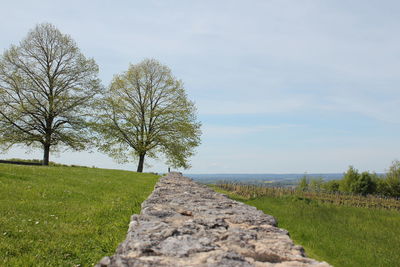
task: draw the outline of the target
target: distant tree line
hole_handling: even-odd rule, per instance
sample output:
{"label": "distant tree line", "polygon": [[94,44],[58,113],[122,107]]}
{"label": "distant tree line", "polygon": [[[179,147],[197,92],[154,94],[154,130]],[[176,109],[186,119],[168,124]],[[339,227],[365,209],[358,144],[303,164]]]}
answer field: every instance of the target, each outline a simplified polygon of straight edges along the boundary
{"label": "distant tree line", "polygon": [[324,181],[323,178],[308,178],[305,174],[298,182],[297,189],[301,191],[321,192],[338,193],[349,193],[365,195],[376,195],[392,197],[400,197],[400,161],[395,160],[384,175],[380,175],[366,171],[360,173],[359,171],[352,166],[345,172],[342,179],[336,180]]}
{"label": "distant tree line", "polygon": [[115,76],[109,87],[104,87],[98,77],[99,68],[94,59],[86,58],[80,51],[73,39],[68,35],[63,34],[52,24],[45,23],[37,25],[18,45],[13,45],[0,56],[0,150],[5,151],[16,145],[43,149],[43,165],[49,165],[51,152],[69,150],[79,151],[96,147],[121,162],[138,161],[137,171],[142,173],[146,157],[157,158],[160,154],[169,166],[186,168],[190,166],[188,160],[194,153],[194,148],[200,144],[200,124],[197,120],[195,104],[187,98],[182,81],[175,78],[169,68],[153,59],[146,59],[135,65],[130,65],[128,71]]}

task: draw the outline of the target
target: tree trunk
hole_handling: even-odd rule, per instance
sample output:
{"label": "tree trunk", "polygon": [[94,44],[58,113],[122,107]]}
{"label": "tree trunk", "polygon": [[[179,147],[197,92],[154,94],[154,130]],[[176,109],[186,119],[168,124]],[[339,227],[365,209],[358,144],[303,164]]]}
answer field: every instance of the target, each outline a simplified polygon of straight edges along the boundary
{"label": "tree trunk", "polygon": [[50,149],[50,145],[46,144],[44,146],[44,153],[42,165],[48,166],[49,164],[49,159]]}
{"label": "tree trunk", "polygon": [[137,172],[141,172],[139,173],[143,172],[143,167],[144,163],[145,153],[144,154],[140,154],[139,157],[139,164],[138,162]]}

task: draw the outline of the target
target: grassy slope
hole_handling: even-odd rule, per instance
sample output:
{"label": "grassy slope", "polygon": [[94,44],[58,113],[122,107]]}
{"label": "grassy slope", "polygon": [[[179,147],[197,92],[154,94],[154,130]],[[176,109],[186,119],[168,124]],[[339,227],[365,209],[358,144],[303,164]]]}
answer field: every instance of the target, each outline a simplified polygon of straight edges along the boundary
{"label": "grassy slope", "polygon": [[400,212],[367,208],[362,208],[343,206],[298,200],[292,197],[282,197],[278,198],[266,197],[248,200],[240,198],[225,191],[224,193],[235,199],[256,207],[268,214],[275,216],[281,228],[287,229],[295,243],[303,246],[310,257],[326,261],[335,266],[398,266],[400,259]]}
{"label": "grassy slope", "polygon": [[0,266],[71,266],[76,265],[87,266],[96,263],[105,255],[113,254],[118,244],[125,238],[129,220],[131,214],[140,212],[140,204],[151,193],[158,176],[147,174],[141,174],[125,171],[101,169],[60,167],[23,166],[0,164]]}

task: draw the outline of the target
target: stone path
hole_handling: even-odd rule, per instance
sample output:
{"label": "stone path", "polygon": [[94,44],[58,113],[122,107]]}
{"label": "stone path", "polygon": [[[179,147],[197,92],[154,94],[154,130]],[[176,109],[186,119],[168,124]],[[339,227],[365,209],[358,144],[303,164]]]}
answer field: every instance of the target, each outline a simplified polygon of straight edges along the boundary
{"label": "stone path", "polygon": [[232,200],[221,194],[217,193],[205,186],[196,183],[178,173],[170,173],[160,179],[153,192],[146,201],[142,203],[141,215],[132,215],[126,240],[118,247],[116,254],[110,257],[104,257],[97,266],[203,266],[212,267],[222,266],[316,266],[320,267],[331,266],[324,262],[318,262],[305,256],[303,248],[294,244],[288,235],[287,231],[276,227],[276,220],[271,216],[267,215],[253,207]]}

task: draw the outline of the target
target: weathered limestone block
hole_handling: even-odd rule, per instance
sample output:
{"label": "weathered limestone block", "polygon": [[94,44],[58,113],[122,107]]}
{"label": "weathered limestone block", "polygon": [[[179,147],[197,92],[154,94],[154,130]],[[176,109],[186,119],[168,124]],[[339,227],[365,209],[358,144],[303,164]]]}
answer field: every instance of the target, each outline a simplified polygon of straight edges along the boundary
{"label": "weathered limestone block", "polygon": [[222,194],[217,193],[205,186],[196,183],[178,173],[170,173],[166,176],[162,177],[156,185],[154,190],[147,200],[143,202],[141,214],[132,216],[126,240],[119,246],[114,256],[103,258],[97,266],[205,266],[209,267],[226,266],[280,266],[330,266],[324,262],[318,262],[305,256],[303,248],[294,244],[290,238],[287,231],[276,227],[276,220],[272,217],[255,208],[230,199]]}

